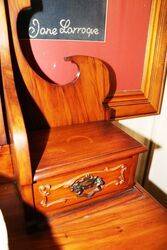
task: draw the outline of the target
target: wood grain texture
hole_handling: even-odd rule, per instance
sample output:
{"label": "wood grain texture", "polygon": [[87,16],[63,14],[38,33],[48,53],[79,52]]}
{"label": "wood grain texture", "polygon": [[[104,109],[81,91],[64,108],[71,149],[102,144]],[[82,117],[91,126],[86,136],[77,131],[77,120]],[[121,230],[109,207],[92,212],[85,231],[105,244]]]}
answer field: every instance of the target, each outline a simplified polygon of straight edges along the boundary
{"label": "wood grain texture", "polygon": [[[112,91],[113,98],[109,101],[109,105],[112,110],[111,117],[113,119],[121,119],[129,117],[138,116],[156,113],[160,111],[160,106],[162,97],[164,82],[165,63],[166,51],[166,17],[167,11],[166,0],[153,0],[152,5],[150,17],[147,46],[146,50],[145,61],[143,72],[143,77],[140,90],[128,91],[121,91],[114,94],[116,87],[116,85]],[[30,74],[30,78],[34,77],[34,73],[38,81],[42,85],[43,80],[39,76],[35,74],[26,61],[21,50],[17,35],[16,20],[17,16],[21,10],[27,7],[30,7],[30,1],[22,1],[16,0],[14,1],[10,0],[9,2],[11,21],[14,42],[16,53],[22,75],[23,73],[25,84],[28,76],[24,76]],[[31,83],[35,93],[32,93],[32,96],[39,94],[39,100],[38,105],[41,101],[40,94],[40,90],[36,87],[36,83]],[[65,107],[67,108],[65,116],[69,116],[69,103],[64,102]],[[116,84],[115,80],[116,76],[114,78],[110,74],[110,78],[114,81],[114,85]],[[75,62],[78,63],[82,72],[82,67],[79,62]],[[47,113],[43,111],[47,107],[43,107],[41,112]],[[59,93],[61,97],[62,98],[63,93]],[[29,85],[30,94],[32,91]],[[56,124],[49,120],[49,123]],[[44,86],[44,90],[49,88]],[[93,75],[89,76],[91,80]],[[96,110],[96,104],[93,109]],[[81,76],[81,83],[83,79],[82,79],[82,73]],[[70,101],[70,106],[72,105]],[[41,102],[39,106],[41,107]],[[72,58],[69,60],[73,60]],[[68,123],[69,125],[69,118]]]}
{"label": "wood grain texture", "polygon": [[[5,15],[5,9],[3,0],[1,0],[0,5],[2,16],[2,27],[4,31],[1,41],[1,58],[2,76],[7,113],[11,139],[11,151],[17,180],[20,192],[25,203],[34,206],[34,196],[33,192],[34,182],[42,179],[51,178],[55,181],[56,176],[61,174],[65,177],[66,172],[70,172],[74,171],[78,171],[77,175],[80,175],[84,168],[94,166],[93,172],[96,170],[96,165],[104,162],[128,158],[132,157],[126,177],[127,182],[124,188],[118,188],[119,193],[124,189],[128,189],[134,184],[134,173],[137,162],[137,157],[139,153],[145,151],[145,147],[134,140],[117,128],[113,126],[108,122],[100,122],[98,121],[109,119],[109,114],[108,101],[110,100],[112,89],[108,67],[101,61],[95,58],[80,56],[75,56],[68,59],[79,66],[81,75],[79,79],[75,82],[62,87],[48,82],[40,77],[30,66],[24,57],[19,42],[17,32],[17,18],[20,11],[24,8],[30,6],[30,1],[8,1],[9,5],[9,11],[12,35],[16,57],[16,65],[18,62],[19,68],[16,72],[15,66],[11,61],[8,37],[7,23]],[[36,108],[37,119],[32,115],[31,104],[32,102]],[[13,68],[15,76],[21,72],[22,79],[18,82],[17,76],[14,82]],[[38,121],[40,124],[39,113],[45,122],[42,127],[38,126]],[[29,131],[33,126],[33,129],[43,127],[46,129],[33,132]],[[63,125],[70,125],[68,128]],[[27,95],[29,99],[24,99]],[[26,122],[28,116],[28,125]],[[77,123],[82,125],[73,125]]]}
{"label": "wood grain texture", "polygon": [[0,146],[0,183],[7,180],[7,179],[12,180],[14,177],[13,168],[11,160],[10,150],[9,145],[2,145],[4,146]]}
{"label": "wood grain texture", "polygon": [[[45,125],[50,126],[57,126],[75,123],[82,123],[86,121],[97,120],[104,120],[106,116],[102,103],[109,91],[109,76],[107,68],[102,62],[97,59],[85,57],[75,57],[72,60],[79,64],[82,72],[82,80],[79,79],[77,83],[68,85],[63,88],[56,85],[49,84],[38,76],[30,67],[24,58],[19,45],[16,29],[16,21],[18,13],[26,2],[21,1],[18,5],[13,2],[8,2],[12,5],[10,11],[11,19],[14,18],[11,22],[11,26],[14,37],[13,37],[17,58],[22,75],[25,81],[25,88],[27,88],[31,97],[36,105],[38,110],[45,121]],[[5,101],[7,112],[7,117],[10,133],[10,142],[12,159],[14,166],[17,182],[24,201],[33,205],[32,182],[32,172],[29,151],[29,147],[25,121],[22,112],[23,105],[18,97],[18,92],[16,88],[17,82],[14,81],[14,78],[9,45],[7,22],[5,11],[4,1],[0,0],[0,6],[2,15],[0,28],[4,30],[0,40],[1,56],[1,67]],[[39,120],[34,120],[32,116],[30,115],[29,123],[33,123],[38,127]],[[31,115],[31,106],[28,101],[27,106],[30,106],[30,113]],[[29,114],[26,109],[26,114]]]}
{"label": "wood grain texture", "polygon": [[[7,23],[4,2],[5,1],[1,0],[0,3],[1,20],[0,25],[0,29],[3,31],[0,37],[0,53],[1,65],[2,79],[4,94],[8,125],[9,129],[11,154],[16,179],[19,187],[22,185],[31,185],[32,181],[32,177],[30,160],[29,153],[27,136],[23,118],[18,98],[15,86],[11,60],[9,44],[8,35]],[[26,202],[31,204],[32,200],[33,200],[32,195],[32,191],[28,195],[23,193],[22,196]]]}
{"label": "wood grain texture", "polygon": [[[130,190],[134,185],[134,178],[138,157],[136,155],[132,157],[118,161],[108,162],[90,167],[79,169],[81,170],[76,169],[73,171],[59,175],[54,178],[47,179],[38,181],[34,184],[34,193],[36,208],[44,214],[57,213],[61,211],[68,211],[77,208],[75,207],[87,206],[99,200],[100,201],[121,193],[126,190]],[[88,188],[84,190],[83,195],[78,195],[74,188],[72,192],[72,187],[74,183],[79,182],[80,184],[85,183],[84,178],[90,179],[90,176],[94,177],[98,177],[102,181],[102,185],[100,185],[100,189],[97,189],[95,184]],[[90,180],[88,183],[90,184]]]}
{"label": "wood grain texture", "polygon": [[146,151],[146,147],[129,136],[110,122],[102,121],[94,122],[69,126],[65,126],[48,130],[42,130],[31,132],[29,135],[30,149],[33,168],[35,173],[34,178],[35,181],[45,178],[54,176],[55,175],[75,171],[82,168],[95,165],[109,161],[117,160],[133,156],[134,155]]}
{"label": "wood grain texture", "polygon": [[7,144],[6,132],[5,131],[4,121],[2,109],[1,96],[0,99],[0,145],[4,145]]}
{"label": "wood grain texture", "polygon": [[[137,164],[138,154],[147,150],[146,148],[131,137],[115,126],[111,122],[101,121],[88,123],[61,127],[46,130],[34,131],[29,134],[30,149],[34,175],[34,197],[37,209],[46,213],[52,211],[56,212],[64,207],[69,207],[66,209],[71,209],[72,205],[81,203],[87,201],[94,202],[94,198],[106,194],[118,193],[131,188],[134,184],[134,177]],[[97,193],[90,198],[76,197],[76,195],[70,191],[70,187],[76,180],[80,180],[88,175],[97,176],[104,181],[103,190]],[[94,187],[88,188],[88,193],[95,191],[95,184]],[[41,202],[46,204],[43,205],[46,207],[41,206]]]}
{"label": "wood grain texture", "polygon": [[142,86],[142,90],[148,100],[154,109],[159,112],[160,110],[161,103],[164,85],[165,84],[166,68],[166,59],[167,45],[166,47],[167,41],[167,31],[166,27],[167,13],[167,4],[166,0],[153,0],[152,3],[148,36],[146,51],[144,70],[143,75]]}
{"label": "wood grain texture", "polygon": [[[110,82],[108,70],[104,63],[97,59],[84,56],[76,56],[65,59],[71,62],[77,64],[80,70],[80,78],[74,83],[68,84],[62,87],[61,87],[56,84],[51,84],[38,75],[28,63],[25,58],[21,49],[17,32],[17,17],[22,8],[26,6],[29,7],[30,3],[29,1],[22,3],[22,1],[9,1],[9,8],[12,32],[14,44],[18,65],[26,87],[32,99],[36,104],[49,127],[53,127],[77,123],[81,123],[105,119],[105,112],[102,103],[109,94],[110,90]],[[27,113],[32,112],[29,109]],[[25,102],[23,106],[27,106]]]}
{"label": "wood grain texture", "polygon": [[[78,212],[78,210],[76,210],[65,215],[60,215],[49,221],[48,230],[40,232],[34,232],[34,234],[27,234],[25,230],[22,205],[19,199],[15,188],[13,184],[0,185],[0,207],[2,210],[7,226],[9,237],[10,250],[30,250],[28,249],[39,250],[53,249],[62,250],[70,250],[79,249],[83,250],[90,249],[90,250],[99,249],[119,250],[126,249],[161,250],[165,250],[167,242],[166,234],[167,232],[167,211],[162,207],[148,194],[139,186],[127,194],[99,204],[96,213],[94,207],[98,204],[90,204],[88,211],[83,208]],[[15,223],[12,222],[14,218]]]}
{"label": "wood grain texture", "polygon": [[161,104],[165,82],[166,72],[166,56],[167,32],[166,28],[167,12],[167,5],[166,0],[153,0],[152,2],[150,18],[149,26],[147,43],[145,56],[145,60],[143,70],[143,76],[140,90],[128,91],[124,91],[116,92],[113,98],[109,102],[109,106],[115,110],[115,119],[124,119],[128,117],[137,117],[146,115],[151,114],[156,114],[160,112]]}

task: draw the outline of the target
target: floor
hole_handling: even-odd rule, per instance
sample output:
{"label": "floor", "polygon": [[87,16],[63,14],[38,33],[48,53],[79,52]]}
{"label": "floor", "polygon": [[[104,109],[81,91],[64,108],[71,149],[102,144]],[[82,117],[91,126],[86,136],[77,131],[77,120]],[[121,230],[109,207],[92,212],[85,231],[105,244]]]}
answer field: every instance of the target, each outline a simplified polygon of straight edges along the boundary
{"label": "floor", "polygon": [[72,211],[63,215],[59,214],[48,221],[49,230],[42,230],[39,232],[28,234],[25,229],[25,224],[24,220],[22,204],[19,198],[14,184],[0,184],[0,207],[4,215],[8,230],[10,250],[45,250],[49,249],[78,250],[96,249],[111,250],[131,250],[135,249],[145,250],[143,249],[152,250],[167,250],[167,211],[140,187],[139,185],[132,190],[123,194],[118,197],[113,197],[104,201],[99,202],[95,204],[91,204],[86,208],[80,208],[80,210]]}

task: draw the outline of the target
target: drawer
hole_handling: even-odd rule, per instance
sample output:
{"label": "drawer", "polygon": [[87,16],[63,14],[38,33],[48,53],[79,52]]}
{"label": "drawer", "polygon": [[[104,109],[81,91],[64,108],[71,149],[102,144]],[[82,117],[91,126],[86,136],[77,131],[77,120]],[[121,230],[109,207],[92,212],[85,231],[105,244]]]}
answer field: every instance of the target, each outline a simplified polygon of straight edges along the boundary
{"label": "drawer", "polygon": [[40,211],[45,212],[49,212],[58,209],[71,208],[71,205],[76,204],[82,204],[87,200],[91,200],[99,198],[107,194],[115,194],[131,188],[134,184],[134,177],[137,161],[138,156],[137,155],[130,158],[124,159],[117,161],[109,162],[101,164],[91,167],[78,170],[71,173],[66,173],[58,175],[53,178],[43,180],[38,182],[33,185],[34,189],[34,195],[36,208]]}

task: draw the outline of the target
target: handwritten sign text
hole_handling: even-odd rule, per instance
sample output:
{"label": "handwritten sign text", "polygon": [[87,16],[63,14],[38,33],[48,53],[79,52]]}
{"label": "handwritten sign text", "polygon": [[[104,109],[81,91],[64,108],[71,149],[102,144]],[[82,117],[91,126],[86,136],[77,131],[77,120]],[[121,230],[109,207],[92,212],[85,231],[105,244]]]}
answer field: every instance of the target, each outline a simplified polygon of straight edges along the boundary
{"label": "handwritten sign text", "polygon": [[108,0],[45,0],[41,0],[42,7],[38,9],[34,9],[34,14],[33,11],[33,5],[30,11],[30,15],[28,15],[28,10],[26,15],[22,19],[22,23],[18,26],[22,27],[20,34],[20,39],[52,39],[59,40],[98,41],[105,41],[106,30],[107,12],[107,6]]}
{"label": "handwritten sign text", "polygon": [[71,20],[69,19],[61,19],[59,23],[59,27],[54,27],[50,28],[41,26],[41,25],[38,19],[34,19],[32,20],[32,24],[29,28],[29,36],[31,39],[35,39],[36,38],[40,35],[41,36],[47,36],[56,38],[59,34],[63,34],[72,35],[70,34],[77,35],[82,35],[82,34],[88,37],[89,38],[92,36],[98,36],[99,34],[100,33],[98,28],[86,27],[75,27],[71,25]]}

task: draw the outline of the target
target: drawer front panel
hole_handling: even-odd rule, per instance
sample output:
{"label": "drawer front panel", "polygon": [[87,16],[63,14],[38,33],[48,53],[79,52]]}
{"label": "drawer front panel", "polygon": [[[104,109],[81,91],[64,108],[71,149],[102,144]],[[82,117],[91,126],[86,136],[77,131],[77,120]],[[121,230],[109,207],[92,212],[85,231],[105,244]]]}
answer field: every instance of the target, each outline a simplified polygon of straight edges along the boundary
{"label": "drawer front panel", "polygon": [[34,184],[34,189],[35,203],[38,210],[47,212],[51,211],[55,209],[62,208],[75,204],[79,203],[80,204],[86,200],[91,200],[92,203],[94,197],[99,197],[105,194],[112,193],[119,193],[133,186],[135,169],[136,169],[137,157],[138,156],[114,162],[109,162],[92,167],[82,169],[82,170],[48,179],[38,182]]}

